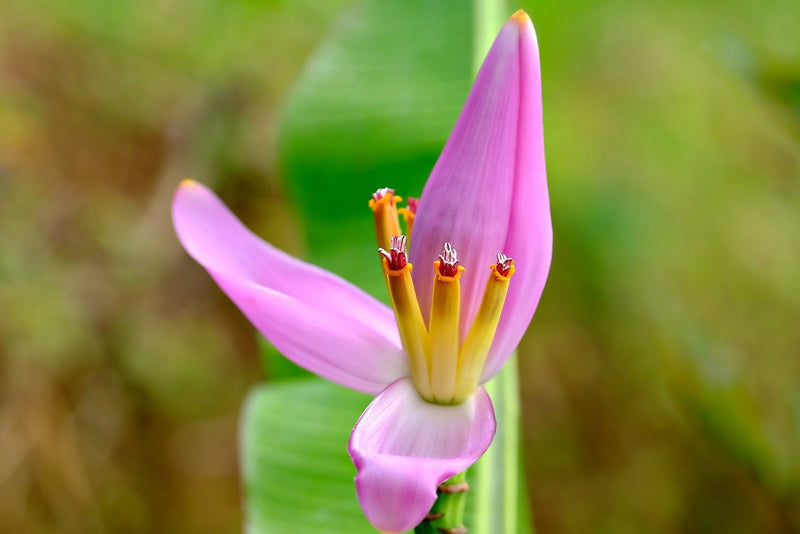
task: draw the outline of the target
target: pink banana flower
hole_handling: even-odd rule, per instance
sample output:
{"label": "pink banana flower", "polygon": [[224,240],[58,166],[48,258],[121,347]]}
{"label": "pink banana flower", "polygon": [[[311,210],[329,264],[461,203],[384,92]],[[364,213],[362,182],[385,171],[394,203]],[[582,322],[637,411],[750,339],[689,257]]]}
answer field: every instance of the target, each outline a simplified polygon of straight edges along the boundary
{"label": "pink banana flower", "polygon": [[[379,189],[369,202],[374,216],[381,261],[393,307],[388,307],[338,276],[285,254],[252,234],[208,188],[186,179],[175,193],[173,208],[174,229],[187,252],[200,263],[249,320],[285,357],[326,379],[355,390],[376,395],[354,427],[348,449],[357,470],[355,481],[358,498],[368,520],[381,531],[401,532],[415,527],[426,515],[437,498],[437,485],[472,465],[490,446],[496,426],[492,403],[482,384],[492,378],[509,358],[530,323],[543,290],[551,262],[552,230],[545,170],[539,57],[535,31],[528,16],[520,10],[503,26],[479,72],[459,118],[417,202],[411,198],[408,207],[397,209],[401,200],[390,188]],[[400,214],[405,218],[406,235],[401,235]]]}

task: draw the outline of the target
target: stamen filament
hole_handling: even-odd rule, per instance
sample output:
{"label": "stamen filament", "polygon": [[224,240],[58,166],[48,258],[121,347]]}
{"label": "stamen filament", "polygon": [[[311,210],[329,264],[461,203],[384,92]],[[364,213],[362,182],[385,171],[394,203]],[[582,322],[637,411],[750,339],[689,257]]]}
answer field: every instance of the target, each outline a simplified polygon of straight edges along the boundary
{"label": "stamen filament", "polygon": [[412,379],[415,387],[422,397],[429,401],[433,400],[430,382],[430,339],[422,316],[411,276],[412,264],[408,263],[398,270],[392,270],[390,263],[384,255],[382,262],[386,281],[396,318],[401,339],[404,348],[409,357]]}
{"label": "stamen filament", "polygon": [[418,205],[419,199],[412,197],[407,197],[407,206],[398,209],[398,213],[403,216],[406,227],[406,234],[410,241],[414,220]]}
{"label": "stamen filament", "polygon": [[482,301],[459,353],[456,390],[453,401],[455,403],[461,402],[474,392],[479,383],[487,355],[491,346],[506,298],[510,279],[514,272],[513,260],[502,255],[498,255],[498,264],[491,264],[491,273],[487,282]]}
{"label": "stamen filament", "polygon": [[380,248],[389,249],[392,237],[401,234],[398,215],[397,204],[402,198],[394,194],[394,190],[389,188],[382,188],[374,192],[369,202],[369,207],[373,210],[377,241]]}
{"label": "stamen filament", "polygon": [[445,260],[434,262],[435,278],[432,299],[430,321],[431,359],[431,385],[434,401],[440,404],[451,404],[455,393],[459,346],[460,276],[466,270],[455,263],[455,271],[451,277],[443,274]]}

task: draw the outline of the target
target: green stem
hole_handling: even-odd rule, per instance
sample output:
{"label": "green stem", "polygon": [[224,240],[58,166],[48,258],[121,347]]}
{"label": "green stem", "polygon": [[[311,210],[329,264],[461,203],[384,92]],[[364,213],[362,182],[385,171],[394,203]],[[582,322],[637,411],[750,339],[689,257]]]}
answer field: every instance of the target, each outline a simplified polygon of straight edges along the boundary
{"label": "green stem", "polygon": [[473,0],[473,75],[476,75],[488,51],[504,21],[504,18],[509,15],[506,11],[504,0]]}
{"label": "green stem", "polygon": [[415,534],[439,534],[443,532],[466,532],[463,521],[466,499],[467,484],[466,472],[462,472],[450,478],[439,486],[438,491],[439,495],[426,519],[415,528]]}
{"label": "green stem", "polygon": [[489,534],[511,532],[522,534],[533,534],[534,530],[528,505],[520,459],[520,402],[518,373],[515,354],[509,362],[485,387],[492,399],[497,419],[497,432],[487,453],[468,471],[473,482],[470,494],[471,517],[470,534]]}

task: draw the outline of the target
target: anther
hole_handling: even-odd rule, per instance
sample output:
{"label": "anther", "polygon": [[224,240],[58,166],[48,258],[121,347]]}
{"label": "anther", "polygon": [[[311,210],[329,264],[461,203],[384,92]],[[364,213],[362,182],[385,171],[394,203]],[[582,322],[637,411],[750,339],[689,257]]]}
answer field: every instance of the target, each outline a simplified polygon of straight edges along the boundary
{"label": "anther", "polygon": [[497,258],[496,269],[499,275],[506,277],[509,276],[514,265],[514,261],[513,258],[507,256],[501,252],[497,254]]}
{"label": "anther", "polygon": [[376,190],[376,192],[372,194],[372,199],[377,203],[382,199],[387,196],[389,197],[388,201],[393,204],[394,200],[394,195],[395,191],[391,188],[386,187],[380,188]]}
{"label": "anther", "polygon": [[388,266],[391,271],[400,271],[407,265],[406,242],[406,235],[400,235],[391,237],[391,242],[390,251],[387,252],[384,248],[378,248],[379,252],[387,262]]}
{"label": "anther", "polygon": [[458,273],[459,269],[456,249],[447,241],[444,246],[444,253],[438,256],[440,260],[438,263],[439,275],[446,277],[453,277]]}

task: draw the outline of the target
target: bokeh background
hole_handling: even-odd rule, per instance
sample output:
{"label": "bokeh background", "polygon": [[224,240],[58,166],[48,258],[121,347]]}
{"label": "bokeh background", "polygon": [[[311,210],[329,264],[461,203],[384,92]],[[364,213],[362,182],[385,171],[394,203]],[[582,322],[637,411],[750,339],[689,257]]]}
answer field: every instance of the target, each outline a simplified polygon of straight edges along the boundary
{"label": "bokeh background", "polygon": [[[248,390],[277,372],[250,326],[178,244],[169,219],[170,196],[180,179],[189,175],[213,187],[250,227],[281,248],[323,264],[380,295],[380,275],[363,267],[375,253],[366,198],[377,186],[392,185],[405,194],[418,194],[470,87],[473,13],[469,2],[126,0],[10,0],[0,7],[0,532],[238,532],[242,524],[237,442],[238,416]],[[531,507],[538,532],[800,532],[800,7],[795,0],[665,1],[523,1],[536,26],[542,52],[546,143],[555,235],[554,261],[548,286],[518,358],[523,398],[523,451]]]}

